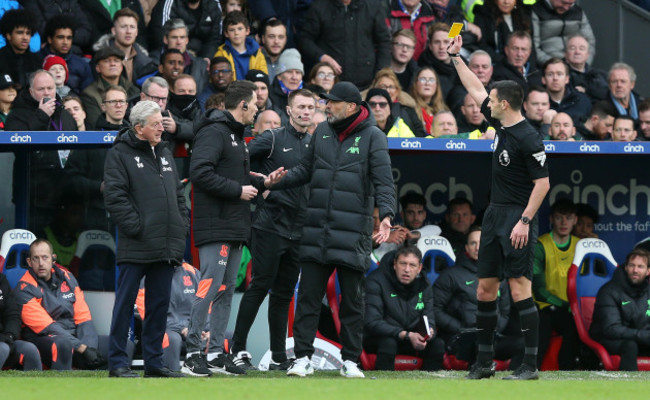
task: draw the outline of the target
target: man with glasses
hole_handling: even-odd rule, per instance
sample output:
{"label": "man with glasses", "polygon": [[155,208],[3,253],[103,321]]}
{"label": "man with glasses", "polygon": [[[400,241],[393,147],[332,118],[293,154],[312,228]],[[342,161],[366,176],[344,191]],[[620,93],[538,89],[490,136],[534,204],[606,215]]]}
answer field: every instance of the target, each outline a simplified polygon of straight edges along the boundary
{"label": "man with glasses", "polygon": [[416,46],[416,38],[414,33],[409,29],[400,29],[393,34],[391,52],[391,68],[398,78],[401,86],[404,90],[408,90],[415,74],[418,68],[416,61],[414,59],[414,53]]}
{"label": "man with glasses", "polygon": [[[392,33],[396,33],[400,30],[411,30],[417,38],[414,49],[413,58],[417,61],[421,53],[425,50],[428,39],[427,30],[437,19],[434,13],[433,7],[428,1],[414,0],[391,0],[389,15],[386,21]],[[393,46],[395,43],[395,36],[393,36]]]}
{"label": "man with glasses", "polygon": [[382,130],[388,137],[415,137],[414,133],[401,117],[396,117],[391,114],[390,104],[392,103],[389,94],[385,89],[374,88],[369,90],[366,96],[366,99],[376,121],[378,128]]}
{"label": "man with glasses", "polygon": [[227,87],[233,80],[233,68],[228,59],[224,57],[215,57],[211,60],[209,82],[198,96],[199,103],[202,110],[205,110],[205,104],[208,98],[214,94],[220,93],[224,93]]}
{"label": "man with glasses", "polygon": [[124,120],[128,106],[126,90],[119,86],[111,86],[103,95],[103,100],[101,106],[101,108],[104,113],[98,119],[95,124],[96,130],[105,130],[118,131],[130,125]]}

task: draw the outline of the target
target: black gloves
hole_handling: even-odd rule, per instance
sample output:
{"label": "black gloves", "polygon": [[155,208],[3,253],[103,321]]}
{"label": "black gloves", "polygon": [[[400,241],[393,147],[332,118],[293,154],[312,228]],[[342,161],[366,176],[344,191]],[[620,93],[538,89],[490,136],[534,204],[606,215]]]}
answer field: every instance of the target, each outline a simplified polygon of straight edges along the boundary
{"label": "black gloves", "polygon": [[92,370],[101,369],[105,367],[106,363],[105,359],[101,355],[96,348],[87,347],[84,353],[80,353],[76,352],[73,355],[73,364],[76,368],[86,370]]}

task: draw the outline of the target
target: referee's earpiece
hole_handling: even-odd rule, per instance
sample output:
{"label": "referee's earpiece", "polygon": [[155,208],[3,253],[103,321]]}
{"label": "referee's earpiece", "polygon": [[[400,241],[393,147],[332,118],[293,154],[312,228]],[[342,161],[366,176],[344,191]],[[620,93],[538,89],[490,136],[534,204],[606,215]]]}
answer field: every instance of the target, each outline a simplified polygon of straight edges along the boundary
{"label": "referee's earpiece", "polygon": [[248,103],[246,102],[244,102],[242,106],[242,109],[245,111],[249,110],[248,109]]}

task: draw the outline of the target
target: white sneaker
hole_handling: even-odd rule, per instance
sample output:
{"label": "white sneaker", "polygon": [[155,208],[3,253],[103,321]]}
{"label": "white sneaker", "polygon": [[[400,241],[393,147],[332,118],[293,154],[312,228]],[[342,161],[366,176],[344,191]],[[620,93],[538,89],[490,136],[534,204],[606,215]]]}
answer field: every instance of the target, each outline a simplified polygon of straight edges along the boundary
{"label": "white sneaker", "polygon": [[341,375],[347,378],[366,378],[362,371],[358,369],[357,363],[349,360],[345,360],[340,370]]}
{"label": "white sneaker", "polygon": [[312,375],[314,372],[310,359],[306,356],[294,360],[292,364],[287,371],[287,376],[297,376],[304,377],[308,375]]}

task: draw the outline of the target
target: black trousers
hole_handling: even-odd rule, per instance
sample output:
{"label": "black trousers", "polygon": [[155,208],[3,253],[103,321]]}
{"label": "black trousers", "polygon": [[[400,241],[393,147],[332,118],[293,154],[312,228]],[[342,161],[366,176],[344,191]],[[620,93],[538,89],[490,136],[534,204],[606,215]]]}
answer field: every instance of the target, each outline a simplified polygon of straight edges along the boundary
{"label": "black trousers", "polygon": [[275,362],[283,362],[286,358],[286,338],[289,307],[300,271],[300,265],[298,259],[299,241],[287,239],[283,237],[256,229],[252,229],[251,252],[252,256],[252,281],[241,300],[233,336],[232,352],[235,353],[246,349],[248,335],[261,305],[269,291],[268,319],[270,339],[270,348]]}
{"label": "black trousers", "polygon": [[539,329],[538,366],[540,368],[549,346],[552,332],[554,330],[562,336],[562,344],[558,356],[558,365],[560,370],[573,370],[578,368],[578,364],[577,360],[579,355],[581,342],[576,328],[572,313],[566,308],[558,308],[549,306],[539,311]]}
{"label": "black trousers", "polygon": [[650,356],[650,347],[638,344],[635,340],[602,340],[600,341],[610,354],[620,355],[621,359],[619,369],[625,371],[638,371],[637,357],[642,356]]}
{"label": "black trousers", "polygon": [[375,365],[376,370],[395,370],[395,358],[397,354],[404,355],[414,355],[423,359],[422,370],[433,371],[442,369],[445,349],[444,341],[437,336],[430,340],[424,350],[418,351],[414,349],[409,341],[400,340],[396,337],[380,336],[368,336],[364,342],[364,347],[368,352],[377,354]]}
{"label": "black trousers", "polygon": [[357,362],[362,350],[365,293],[364,280],[364,273],[350,268],[309,262],[304,262],[302,266],[296,314],[293,328],[295,345],[294,349],[297,359],[306,356],[311,357],[314,351],[313,343],[318,327],[322,299],[325,293],[328,280],[333,271],[337,269],[341,293],[341,302],[339,315],[341,324],[340,340],[342,347],[342,359]]}

